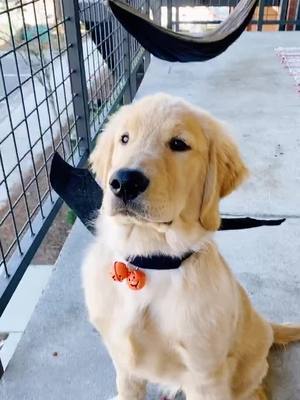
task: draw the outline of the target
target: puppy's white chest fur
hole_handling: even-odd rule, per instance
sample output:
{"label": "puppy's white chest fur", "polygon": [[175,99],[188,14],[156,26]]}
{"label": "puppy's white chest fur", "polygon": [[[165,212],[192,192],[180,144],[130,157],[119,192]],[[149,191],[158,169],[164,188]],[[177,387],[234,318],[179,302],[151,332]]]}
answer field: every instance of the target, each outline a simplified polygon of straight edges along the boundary
{"label": "puppy's white chest fur", "polygon": [[[130,289],[126,281],[118,282],[112,280],[110,273],[115,258],[109,257],[106,261],[106,256],[95,246],[98,256],[90,257],[84,268],[83,275],[86,298],[87,302],[92,306],[88,308],[96,314],[90,317],[93,319],[103,320],[107,324],[110,320],[113,327],[114,336],[120,337],[120,335],[126,334],[136,326],[140,327],[144,322],[145,315],[158,323],[160,327],[166,334],[173,329],[176,305],[174,299],[179,298],[182,290],[184,275],[182,269],[162,271],[150,270],[144,270],[146,277],[146,283],[145,287],[139,290],[134,290]],[[99,262],[94,262],[97,258]],[[93,249],[90,254],[94,253]]]}
{"label": "puppy's white chest fur", "polygon": [[[83,276],[86,300],[91,321],[101,333],[104,341],[116,363],[124,368],[134,370],[136,374],[145,377],[154,382],[166,384],[173,386],[178,386],[177,380],[185,368],[176,347],[178,340],[176,336],[176,325],[180,323],[179,309],[174,299],[177,298],[176,292],[181,291],[183,283],[183,273],[181,269],[169,271],[146,271],[147,279],[146,286],[138,291],[131,290],[125,281],[121,282],[113,281],[109,273],[111,262],[107,262],[103,253],[101,258],[99,250],[96,245],[90,254],[94,253],[92,257],[88,257],[84,270]],[[104,263],[95,263],[95,259],[102,259]],[[99,258],[94,256],[97,251]]]}
{"label": "puppy's white chest fur", "polygon": [[[189,348],[191,339],[196,335],[199,346],[198,352],[202,353],[203,366],[204,370],[215,357],[217,353],[223,353],[223,341],[228,340],[234,320],[233,312],[232,321],[228,320],[228,310],[232,309],[233,295],[229,277],[226,273],[221,280],[218,263],[207,268],[205,258],[201,263],[198,254],[192,255],[180,268],[173,270],[145,270],[147,278],[146,285],[143,289],[135,291],[130,289],[125,281],[121,282],[114,282],[110,275],[111,266],[116,260],[110,250],[95,244],[89,254],[83,274],[86,300],[91,320],[100,332],[115,362],[123,368],[134,370],[136,375],[158,383],[166,384],[172,387],[180,385],[187,372],[189,363],[186,359],[193,349]],[[224,333],[221,337],[216,330],[216,326],[222,322]],[[217,297],[221,287],[227,294],[221,299]],[[202,369],[200,361],[198,368]]]}

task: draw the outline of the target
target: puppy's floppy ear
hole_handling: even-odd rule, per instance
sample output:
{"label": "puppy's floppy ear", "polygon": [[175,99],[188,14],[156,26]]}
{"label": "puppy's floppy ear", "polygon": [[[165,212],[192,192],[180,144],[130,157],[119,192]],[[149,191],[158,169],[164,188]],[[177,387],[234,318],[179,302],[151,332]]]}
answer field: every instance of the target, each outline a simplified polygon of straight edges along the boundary
{"label": "puppy's floppy ear", "polygon": [[98,137],[96,145],[90,156],[89,161],[90,167],[92,171],[96,176],[97,180],[99,180],[102,188],[104,188],[106,184],[108,172],[110,167],[112,158],[113,150],[113,140],[114,140],[112,132],[108,129],[105,129]]}
{"label": "puppy's floppy ear", "polygon": [[210,231],[217,231],[220,225],[219,202],[221,198],[227,195],[237,188],[248,175],[248,171],[244,163],[241,158],[239,151],[237,147],[232,140],[224,131],[221,125],[215,124],[214,126],[216,130],[209,136],[209,157],[200,213],[200,221],[203,227]]}

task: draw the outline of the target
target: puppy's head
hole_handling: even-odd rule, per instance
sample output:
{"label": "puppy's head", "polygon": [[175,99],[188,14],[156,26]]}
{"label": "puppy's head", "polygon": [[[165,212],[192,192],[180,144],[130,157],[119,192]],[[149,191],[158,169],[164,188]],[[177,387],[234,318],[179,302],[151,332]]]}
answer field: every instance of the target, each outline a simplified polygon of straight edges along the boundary
{"label": "puppy's head", "polygon": [[100,136],[90,159],[92,168],[101,184],[104,192],[102,213],[116,217],[122,222],[139,223],[170,224],[179,218],[189,222],[199,221],[203,228],[210,231],[217,230],[220,223],[219,202],[222,197],[228,194],[240,184],[247,174],[247,170],[235,145],[225,132],[221,124],[208,114],[180,99],[163,94],[157,94],[123,107],[113,116]]}

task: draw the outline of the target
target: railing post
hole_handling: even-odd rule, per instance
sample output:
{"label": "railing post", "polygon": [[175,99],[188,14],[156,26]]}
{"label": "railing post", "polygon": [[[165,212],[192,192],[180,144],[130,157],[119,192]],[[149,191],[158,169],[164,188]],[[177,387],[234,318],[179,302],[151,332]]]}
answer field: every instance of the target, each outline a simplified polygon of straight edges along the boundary
{"label": "railing post", "polygon": [[153,18],[154,22],[160,25],[161,25],[161,12],[162,4],[163,0],[149,0],[150,6],[151,9],[153,14]]}
{"label": "railing post", "polygon": [[264,0],[260,0],[259,3],[258,17],[257,28],[258,31],[262,31],[263,24],[264,18],[264,14],[265,2]]}
{"label": "railing post", "polygon": [[83,151],[90,150],[90,144],[91,140],[89,119],[88,96],[83,53],[82,40],[80,28],[80,14],[78,0],[64,0],[62,1],[65,20],[65,30],[68,53],[68,57],[70,72],[70,78],[77,132],[80,142],[80,149]]}
{"label": "railing post", "polygon": [[279,27],[279,31],[285,31],[286,29],[286,25],[287,13],[289,4],[289,0],[281,0],[280,3],[280,18]]}
{"label": "railing post", "polygon": [[4,373],[4,369],[1,361],[1,357],[0,360],[0,380],[1,378],[2,377]]}
{"label": "railing post", "polygon": [[[144,73],[145,73],[150,63],[150,53],[147,51],[145,51],[144,64]],[[145,12],[148,17],[150,17],[150,1],[152,0],[146,0],[145,5]],[[154,9],[153,11],[153,17],[154,15]]]}
{"label": "railing post", "polygon": [[133,96],[132,90],[131,73],[131,65],[130,44],[130,37],[128,32],[123,28],[122,27],[123,34],[124,56],[124,70],[126,81],[126,85],[123,96],[123,102],[124,104],[128,104],[132,102]]}
{"label": "railing post", "polygon": [[298,0],[289,0],[289,2],[287,14],[286,18],[288,21],[292,21],[292,22],[287,24],[286,26],[286,30],[288,31],[292,31],[295,29],[296,23],[297,5],[299,2]]}
{"label": "railing post", "polygon": [[168,29],[172,29],[172,0],[167,0],[167,27]]}
{"label": "railing post", "polygon": [[296,31],[300,31],[300,0],[298,2],[298,10],[296,16],[296,24],[295,29]]}

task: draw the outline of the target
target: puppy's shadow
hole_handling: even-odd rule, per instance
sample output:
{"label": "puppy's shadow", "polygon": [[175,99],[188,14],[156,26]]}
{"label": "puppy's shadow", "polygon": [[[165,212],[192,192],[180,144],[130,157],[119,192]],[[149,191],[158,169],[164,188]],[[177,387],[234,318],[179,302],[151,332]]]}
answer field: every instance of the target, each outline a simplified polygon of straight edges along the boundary
{"label": "puppy's shadow", "polygon": [[300,400],[300,344],[290,344],[286,348],[280,347],[272,349],[268,358],[269,364],[269,371],[265,381],[269,396],[269,400]]}
{"label": "puppy's shadow", "polygon": [[[268,394],[268,400],[300,400],[300,344],[293,344],[286,347],[287,348],[280,347],[272,349],[268,358],[269,364],[269,371],[265,380],[265,384]],[[160,393],[157,387],[150,385],[148,392],[147,400],[161,400],[165,398]],[[164,399],[180,400],[185,400],[185,397],[183,393],[178,393],[175,398],[167,397]]]}

